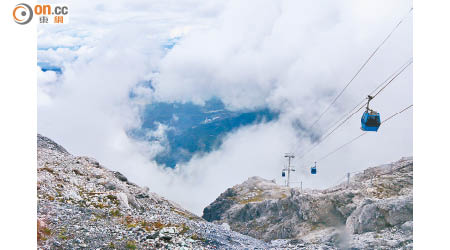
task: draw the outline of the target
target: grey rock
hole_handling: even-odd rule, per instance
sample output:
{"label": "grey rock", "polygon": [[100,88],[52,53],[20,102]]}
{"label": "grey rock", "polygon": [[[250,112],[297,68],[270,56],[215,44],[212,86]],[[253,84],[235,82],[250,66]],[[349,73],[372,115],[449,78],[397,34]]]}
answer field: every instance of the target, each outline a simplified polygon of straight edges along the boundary
{"label": "grey rock", "polygon": [[69,154],[67,150],[61,146],[50,139],[46,137],[39,134],[37,134],[37,147],[42,148],[46,148],[52,150],[54,150],[67,155],[68,154]]}
{"label": "grey rock", "polygon": [[413,200],[411,195],[406,197],[399,197],[383,200],[365,200],[350,216],[347,220],[346,225],[350,232],[355,233],[361,233],[380,230],[387,227],[391,227],[402,224],[405,222],[412,220],[413,212]]}
{"label": "grey rock", "polygon": [[146,238],[149,239],[155,239],[159,236],[159,232],[155,232],[155,233],[147,235]]}
{"label": "grey rock", "polygon": [[408,221],[404,223],[403,223],[401,227],[402,230],[407,231],[413,231],[413,221]]}
{"label": "grey rock", "polygon": [[233,197],[237,195],[233,188],[229,188],[223,193],[212,203],[203,210],[203,216],[202,216],[205,220],[210,221],[220,220],[222,215],[236,203],[231,197]]}
{"label": "grey rock", "polygon": [[149,195],[145,193],[140,193],[135,196],[137,199],[142,199],[149,198]]}
{"label": "grey rock", "polygon": [[126,182],[128,182],[127,176],[126,178],[124,175],[117,171],[114,171],[114,176],[121,181]]}
{"label": "grey rock", "polygon": [[106,190],[116,190],[117,186],[116,188],[116,184],[110,181],[111,182],[107,182],[105,185]]}

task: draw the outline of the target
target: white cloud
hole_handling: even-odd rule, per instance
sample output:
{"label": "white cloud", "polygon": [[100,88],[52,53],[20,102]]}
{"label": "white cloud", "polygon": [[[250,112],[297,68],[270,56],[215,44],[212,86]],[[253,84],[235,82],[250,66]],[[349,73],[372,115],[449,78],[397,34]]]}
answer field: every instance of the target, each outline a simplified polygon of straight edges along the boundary
{"label": "white cloud", "polygon": [[57,76],[56,72],[52,71],[48,71],[44,72],[40,67],[37,67],[37,79],[40,85],[41,84],[47,84],[55,82],[57,80]]}
{"label": "white cloud", "polygon": [[[55,81],[51,73],[39,75],[39,84],[49,88],[38,93],[45,104],[38,107],[38,131],[61,143],[72,153],[93,156],[110,168],[121,171],[132,180],[176,201],[197,213],[228,187],[254,175],[271,179],[280,176],[284,162],[283,153],[294,150],[297,156],[310,144],[309,138],[299,136],[292,126],[292,121],[299,120],[305,127],[312,123],[353,75],[363,62],[411,6],[411,1],[347,1],[343,2],[317,1],[234,1],[220,2],[184,1],[180,2],[164,1],[101,2],[79,1],[71,5],[71,23],[65,27],[40,27],[39,46],[60,48],[42,51],[39,57],[65,66],[59,84],[44,84]],[[231,110],[267,106],[282,113],[279,121],[246,127],[228,135],[220,149],[206,155],[197,155],[188,163],[178,166],[173,170],[161,168],[149,159],[162,149],[164,143],[135,141],[127,136],[127,130],[140,126],[139,114],[144,105],[155,100],[203,102],[212,97],[220,97]],[[307,162],[295,161],[305,187],[325,187],[335,183],[338,177],[348,172],[379,164],[412,154],[412,112],[407,112],[381,128],[379,132],[367,135],[319,164],[318,175],[313,177],[306,173],[311,162],[359,134],[359,115],[352,118],[349,123],[306,157]],[[412,20],[409,16],[336,104],[319,123],[318,129],[327,127],[358,102],[412,55]],[[412,76],[410,68],[373,101],[373,107],[381,112],[382,119],[412,103]],[[169,39],[181,36],[176,46],[166,54],[162,47]],[[143,88],[136,83],[150,79],[154,82],[155,92]],[[162,137],[166,128],[161,127],[154,135]],[[139,95],[137,99],[129,100],[130,90]],[[77,51],[61,47],[82,46]]]}
{"label": "white cloud", "polygon": [[53,71],[42,71],[42,70],[38,65],[37,70],[37,78],[38,86],[37,90],[38,92],[38,98],[37,102],[38,107],[40,106],[47,105],[51,105],[51,93],[54,88],[54,84],[57,82],[58,78],[57,73]]}

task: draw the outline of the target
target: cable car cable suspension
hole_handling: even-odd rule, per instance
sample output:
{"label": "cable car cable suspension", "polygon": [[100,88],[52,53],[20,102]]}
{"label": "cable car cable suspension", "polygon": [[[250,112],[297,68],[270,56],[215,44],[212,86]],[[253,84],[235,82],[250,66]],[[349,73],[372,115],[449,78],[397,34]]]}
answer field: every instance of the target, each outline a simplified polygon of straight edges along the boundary
{"label": "cable car cable suspension", "polygon": [[[395,79],[395,78],[401,70],[402,72],[404,67],[407,67],[412,63],[412,58],[411,58],[406,62],[393,73],[384,81],[368,95],[373,96],[376,91],[381,87],[387,83],[390,79]],[[354,113],[351,115],[353,115],[358,112],[354,112],[352,111],[354,110],[358,107],[362,105],[364,106],[367,98],[365,98],[361,100],[361,102],[356,105],[348,112],[338,120],[336,121],[339,121],[332,124],[339,124],[345,119],[352,113],[352,112]],[[336,125],[332,125],[326,129],[326,131],[330,131]],[[361,110],[361,108],[357,110]],[[408,62],[410,62],[411,60],[411,63]]]}
{"label": "cable car cable suspension", "polygon": [[[369,132],[363,132],[363,133],[354,138],[348,142],[342,145],[336,149],[327,154],[319,159],[318,161],[321,161],[325,159],[334,153],[338,151],[344,147],[350,144],[358,139],[368,133]],[[394,117],[402,113],[412,107],[413,107],[413,104],[412,104],[398,112],[395,113],[382,122],[381,124],[383,124],[385,123]]]}
{"label": "cable car cable suspension", "polygon": [[387,36],[378,46],[372,53],[369,57],[362,65],[351,79],[340,92],[333,100],[325,110],[319,115],[318,119],[314,121],[308,130],[312,130],[311,129],[314,125],[318,123],[323,116],[332,106],[348,87],[359,74],[368,63],[391,36],[400,25],[406,18],[413,9],[412,7],[409,11],[397,24]]}
{"label": "cable car cable suspension", "polygon": [[381,120],[380,115],[377,111],[373,110],[369,107],[370,103],[370,101],[380,93],[400,74],[412,63],[412,59],[398,74],[383,86],[374,96],[368,95],[368,99],[366,109],[361,118],[361,130],[366,131],[370,131],[377,132],[379,128],[381,125]]}
{"label": "cable car cable suspension", "polygon": [[[412,64],[412,60],[410,59],[404,64],[395,72],[388,77],[385,81],[376,88],[369,95],[371,100],[372,99],[373,99],[389,85],[394,80],[411,64]],[[330,132],[326,134],[322,140],[323,141],[324,140],[340,127],[354,115],[367,105],[368,105],[370,100],[363,102],[369,98],[364,98],[358,105],[358,106],[363,103],[364,103],[359,109],[352,113],[343,120]],[[383,86],[376,94],[372,96],[373,93],[377,91],[377,89],[381,87],[382,86]]]}
{"label": "cable car cable suspension", "polygon": [[[355,111],[349,115],[337,125],[329,132],[319,138],[318,142],[314,145],[300,157],[297,159],[299,160],[303,159],[306,155],[319,145],[327,138],[332,134],[340,127],[346,123],[351,117],[357,113],[362,109],[368,105],[369,101],[367,101]],[[392,82],[409,66],[413,63],[412,58],[410,58],[407,62],[400,67],[397,71],[392,74],[376,88],[371,92],[371,94],[376,92],[377,93],[370,98],[373,99],[379,94]],[[364,98],[358,105],[359,105],[364,102],[368,98]],[[349,113],[354,110],[354,108],[349,112]]]}

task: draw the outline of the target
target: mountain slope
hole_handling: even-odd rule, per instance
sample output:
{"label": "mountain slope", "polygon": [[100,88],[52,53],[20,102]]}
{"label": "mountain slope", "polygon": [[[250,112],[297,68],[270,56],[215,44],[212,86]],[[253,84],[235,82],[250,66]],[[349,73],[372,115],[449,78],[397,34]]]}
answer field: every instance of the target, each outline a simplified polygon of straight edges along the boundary
{"label": "mountain slope", "polygon": [[336,248],[376,248],[381,249],[404,248],[412,248],[412,242],[413,198],[412,194],[413,172],[413,158],[404,158],[397,162],[368,169],[352,177],[348,186],[344,183],[330,189],[302,191],[297,188],[290,188],[279,186],[273,182],[257,177],[250,178],[243,183],[230,188],[223,193],[212,203],[204,209],[203,218],[218,223],[228,223],[232,230],[276,244],[290,245],[295,248],[300,247],[316,246]]}
{"label": "mountain slope", "polygon": [[163,248],[192,249],[215,249],[270,248],[267,244],[259,240],[231,231],[225,227],[210,223],[185,210],[178,205],[163,198],[145,188],[140,187],[132,183],[121,173],[108,170],[92,158],[72,156],[62,147],[46,137],[37,135],[37,185],[38,205],[37,209],[38,223],[38,244],[40,249],[159,249]]}

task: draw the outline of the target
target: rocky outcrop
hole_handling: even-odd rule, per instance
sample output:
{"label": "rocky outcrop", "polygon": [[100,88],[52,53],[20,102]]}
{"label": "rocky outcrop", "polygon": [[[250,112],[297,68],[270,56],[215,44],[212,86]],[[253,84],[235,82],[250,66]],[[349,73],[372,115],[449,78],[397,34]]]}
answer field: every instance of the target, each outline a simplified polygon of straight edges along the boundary
{"label": "rocky outcrop", "polygon": [[144,187],[140,187],[130,182],[123,174],[109,170],[92,158],[72,156],[62,147],[46,137],[38,135],[37,140],[37,217],[38,249],[229,249],[256,248],[263,249],[272,247],[262,241],[231,231],[226,227],[207,222],[174,203],[163,198]]}
{"label": "rocky outcrop", "polygon": [[61,146],[50,139],[46,137],[39,134],[37,134],[37,148],[53,150],[59,152],[63,154],[69,154],[67,150]]}
{"label": "rocky outcrop", "polygon": [[325,190],[316,190],[302,191],[297,188],[289,188],[276,185],[274,182],[257,177],[250,178],[243,183],[228,189],[204,210],[203,218],[220,224],[225,222],[235,231],[276,244],[290,244],[294,247],[300,247],[325,246],[339,248],[394,248],[399,247],[412,248],[412,230],[413,200],[412,196],[413,162],[412,158],[404,158],[394,163],[367,169],[353,176],[348,186],[344,183]]}
{"label": "rocky outcrop", "polygon": [[413,220],[413,201],[412,196],[406,196],[404,197],[399,197],[382,200],[378,200],[368,199],[363,201],[358,207],[347,219],[346,226],[350,232],[360,234],[366,232],[377,231],[382,230],[388,227],[398,226]]}

